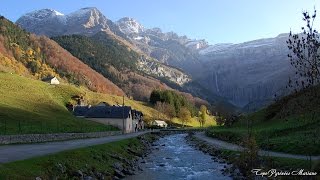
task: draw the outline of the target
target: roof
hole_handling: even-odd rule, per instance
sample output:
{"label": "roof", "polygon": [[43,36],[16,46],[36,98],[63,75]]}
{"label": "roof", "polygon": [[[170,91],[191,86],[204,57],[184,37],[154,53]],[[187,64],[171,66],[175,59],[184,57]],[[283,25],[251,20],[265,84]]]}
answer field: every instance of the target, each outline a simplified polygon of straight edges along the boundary
{"label": "roof", "polygon": [[161,124],[166,125],[168,124],[164,121],[158,120],[154,120],[157,124]]}
{"label": "roof", "polygon": [[87,106],[75,106],[74,108],[73,115],[78,116],[85,116],[89,109],[89,107]]}
{"label": "roof", "polygon": [[93,106],[95,107],[91,107],[86,114],[85,117],[90,118],[117,118],[121,119],[124,118],[128,118],[131,110],[131,107],[126,106],[122,107],[112,106]]}
{"label": "roof", "polygon": [[43,80],[41,81],[50,81],[55,78],[58,79],[54,76],[49,76],[41,79]]}
{"label": "roof", "polygon": [[110,106],[109,103],[105,102],[100,102],[100,103],[95,106]]}

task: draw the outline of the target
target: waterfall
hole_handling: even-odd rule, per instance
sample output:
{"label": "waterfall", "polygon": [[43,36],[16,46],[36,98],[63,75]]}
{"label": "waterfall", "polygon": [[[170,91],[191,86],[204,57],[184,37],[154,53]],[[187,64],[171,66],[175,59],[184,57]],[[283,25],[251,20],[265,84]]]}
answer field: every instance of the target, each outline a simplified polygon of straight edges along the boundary
{"label": "waterfall", "polygon": [[218,81],[217,72],[215,72],[215,83],[217,92],[220,93],[219,86],[218,85]]}

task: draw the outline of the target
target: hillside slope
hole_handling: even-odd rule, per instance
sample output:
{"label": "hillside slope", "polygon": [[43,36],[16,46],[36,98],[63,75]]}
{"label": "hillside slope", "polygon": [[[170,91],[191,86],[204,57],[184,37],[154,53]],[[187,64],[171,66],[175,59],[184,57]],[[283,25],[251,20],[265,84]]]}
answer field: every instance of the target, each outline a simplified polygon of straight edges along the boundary
{"label": "hillside slope", "polygon": [[[85,88],[81,88],[68,84],[53,85],[40,81],[9,73],[0,73],[0,95],[1,99],[0,104],[0,134],[34,133],[65,132],[80,132],[101,131],[110,130],[110,127],[102,125],[75,117],[67,110],[66,105],[69,102],[75,103],[72,97],[81,95],[84,96],[88,104],[96,104],[102,101],[112,105],[115,104],[122,104],[123,98],[120,96],[110,95],[93,92]],[[151,119],[156,114],[160,114],[161,118],[163,115],[147,105],[146,103],[135,101],[125,98],[125,104],[143,112],[147,121]]]}
{"label": "hillside slope", "polygon": [[78,89],[72,86],[66,85],[53,86],[49,84],[10,73],[0,73],[0,95],[1,99],[0,104],[0,134],[17,134],[40,133],[69,132],[81,132],[104,131],[110,130],[110,127],[93,122],[83,120],[75,117],[65,108],[65,104],[70,100],[71,96],[79,93]]}
{"label": "hillside slope", "polygon": [[[119,43],[105,33],[102,32],[90,37],[78,35],[55,37],[53,39],[70,52],[101,74],[111,80],[125,91],[125,93],[138,100],[148,101],[151,91],[155,89],[171,89],[170,87],[158,80],[156,75],[153,76],[148,74],[141,70],[140,62],[139,59],[144,58],[136,52],[129,49],[129,47]],[[167,77],[167,75],[163,73],[162,77]],[[154,67],[154,69],[160,69],[160,67]],[[150,67],[145,69],[151,69]]]}
{"label": "hillside slope", "polygon": [[[25,66],[28,70],[30,75],[34,76],[37,79],[41,79],[50,76],[57,76],[73,84],[86,86],[90,89],[94,91],[119,95],[124,95],[124,92],[118,87],[110,81],[70,54],[53,41],[45,37],[39,37],[26,32],[8,20],[2,17],[0,20],[0,53],[5,57],[16,63],[19,62],[19,64]],[[2,65],[7,67],[12,66],[16,66],[17,64],[13,65],[9,63],[1,63]],[[19,69],[13,68],[10,69],[16,72],[25,74],[27,72],[20,72]]]}
{"label": "hillside slope", "polygon": [[248,133],[248,124],[252,127],[252,131],[260,148],[296,154],[315,155],[320,155],[320,139],[319,135],[320,127],[320,107],[319,103],[320,97],[319,95],[312,95],[315,91],[320,92],[320,86],[314,88],[301,91],[282,98],[264,109],[246,116],[241,119],[230,127],[215,127],[208,131],[208,135],[237,143],[241,143]]}

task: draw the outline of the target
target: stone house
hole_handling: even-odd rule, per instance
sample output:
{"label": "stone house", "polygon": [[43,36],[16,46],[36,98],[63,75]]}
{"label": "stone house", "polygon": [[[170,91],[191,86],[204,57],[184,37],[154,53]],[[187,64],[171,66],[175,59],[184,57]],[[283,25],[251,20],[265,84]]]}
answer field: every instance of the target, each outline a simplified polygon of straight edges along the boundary
{"label": "stone house", "polygon": [[102,124],[115,126],[122,130],[126,133],[130,133],[134,131],[132,113],[131,107],[127,106],[121,107],[123,106],[90,106],[75,106],[74,109],[73,114],[78,117],[83,117],[89,120],[91,120]]}

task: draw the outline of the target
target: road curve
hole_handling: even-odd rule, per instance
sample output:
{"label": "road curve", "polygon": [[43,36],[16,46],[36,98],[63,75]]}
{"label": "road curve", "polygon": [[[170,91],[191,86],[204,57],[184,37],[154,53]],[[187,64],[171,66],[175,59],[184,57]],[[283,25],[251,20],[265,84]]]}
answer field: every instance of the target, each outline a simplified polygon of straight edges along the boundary
{"label": "road curve", "polygon": [[99,138],[85,139],[71,140],[67,141],[53,142],[30,144],[12,145],[8,145],[0,146],[0,163],[6,163],[15,161],[22,160],[38,156],[41,156],[55,153],[67,150],[70,150],[90,146],[108,143],[125,139],[136,137],[143,134],[150,132],[151,131],[145,131],[141,132],[133,133],[122,135],[111,136]]}
{"label": "road curve", "polygon": [[[206,136],[205,133],[201,132],[203,133],[196,133],[194,136],[199,139],[205,141],[210,144],[219,149],[225,149],[235,151],[242,151],[244,148],[238,145],[234,144],[231,143]],[[261,150],[259,150],[258,154],[261,156],[266,156],[277,157],[288,158],[306,160],[310,160],[310,156],[293,154],[284,153],[271,151]],[[314,160],[320,160],[320,156],[311,156],[311,159]]]}

